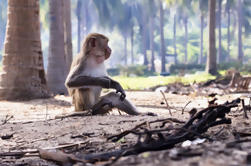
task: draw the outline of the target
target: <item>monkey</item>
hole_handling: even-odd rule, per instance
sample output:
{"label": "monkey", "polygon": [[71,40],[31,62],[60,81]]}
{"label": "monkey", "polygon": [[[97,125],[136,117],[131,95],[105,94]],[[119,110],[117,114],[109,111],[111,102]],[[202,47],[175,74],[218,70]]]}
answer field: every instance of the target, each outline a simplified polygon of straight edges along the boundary
{"label": "monkey", "polygon": [[[136,108],[130,101],[126,99],[126,95],[124,90],[120,84],[116,81],[110,78],[107,73],[104,63],[110,56],[112,51],[108,45],[109,38],[99,33],[90,33],[86,38],[83,43],[82,47],[79,54],[75,57],[73,61],[68,75],[65,81],[65,86],[67,87],[69,94],[72,98],[72,102],[74,105],[76,111],[92,110],[92,115],[100,114],[104,114],[108,113],[111,109],[115,107],[126,113],[130,115],[139,115],[140,113]],[[117,93],[111,92],[106,95],[101,96],[101,92],[102,88],[115,89]]]}

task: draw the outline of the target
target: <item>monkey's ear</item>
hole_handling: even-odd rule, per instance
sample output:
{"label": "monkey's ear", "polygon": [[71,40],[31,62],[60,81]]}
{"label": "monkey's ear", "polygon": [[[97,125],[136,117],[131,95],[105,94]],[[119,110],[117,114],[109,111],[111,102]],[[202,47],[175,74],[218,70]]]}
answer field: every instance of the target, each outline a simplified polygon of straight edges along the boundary
{"label": "monkey's ear", "polygon": [[96,38],[90,38],[89,42],[89,46],[94,47],[96,47]]}

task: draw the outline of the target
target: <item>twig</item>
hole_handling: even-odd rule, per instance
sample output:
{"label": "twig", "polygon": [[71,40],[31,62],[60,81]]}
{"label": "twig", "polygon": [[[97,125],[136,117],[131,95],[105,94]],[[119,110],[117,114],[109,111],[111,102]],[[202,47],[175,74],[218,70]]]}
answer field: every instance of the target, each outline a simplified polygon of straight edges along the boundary
{"label": "twig", "polygon": [[[31,150],[18,151],[8,152],[4,152],[0,153],[0,156],[4,157],[9,156],[23,157],[27,154],[37,153],[39,152],[38,149],[29,149]],[[85,141],[83,142],[73,143],[65,145],[55,146],[56,147],[41,148],[44,150],[54,150],[61,149],[70,148],[75,146],[79,146],[80,145],[89,143],[89,141]]]}
{"label": "twig", "polygon": [[239,140],[227,143],[226,146],[226,147],[231,148],[235,146],[237,145],[235,144],[247,142],[251,142],[251,139],[245,139],[243,140]]}
{"label": "twig", "polygon": [[81,116],[79,117],[83,116],[87,116],[90,115],[90,112],[74,112],[74,113],[66,115],[60,115],[55,117],[55,119],[62,119],[72,117],[76,117]]}
{"label": "twig", "polygon": [[3,126],[5,124],[13,118],[15,117],[13,115],[9,116],[11,115],[6,115],[5,119],[2,123]]}
{"label": "twig", "polygon": [[248,119],[247,111],[246,108],[244,99],[241,100],[244,113],[244,118]]}
{"label": "twig", "polygon": [[160,91],[164,99],[168,110],[169,110],[169,114],[172,116],[171,110],[166,98],[164,93],[161,89]]}
{"label": "twig", "polygon": [[188,105],[192,102],[190,101],[183,107],[182,112],[183,115],[184,113],[184,111],[187,106]]}

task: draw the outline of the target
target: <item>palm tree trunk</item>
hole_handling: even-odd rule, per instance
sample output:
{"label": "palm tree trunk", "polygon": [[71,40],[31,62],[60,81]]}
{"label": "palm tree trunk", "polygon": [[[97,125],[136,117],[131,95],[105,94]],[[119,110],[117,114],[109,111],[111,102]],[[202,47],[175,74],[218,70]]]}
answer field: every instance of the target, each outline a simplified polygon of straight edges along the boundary
{"label": "palm tree trunk", "polygon": [[176,13],[174,16],[173,32],[173,42],[174,52],[175,60],[175,64],[177,64],[177,54],[176,41]]}
{"label": "palm tree trunk", "polygon": [[161,56],[161,72],[166,72],[165,65],[165,50],[164,35],[163,29],[164,27],[163,12],[163,7],[162,0],[159,0],[160,14],[160,30],[161,44],[161,48],[160,52]]}
{"label": "palm tree trunk", "polygon": [[147,33],[146,35],[147,31],[146,28],[146,24],[143,24],[142,29],[142,38],[143,42],[142,40],[143,44],[143,50],[144,60],[143,64],[147,66],[149,62],[148,61],[147,54],[147,50],[146,52],[147,48],[147,35],[146,37]]}
{"label": "palm tree trunk", "polygon": [[200,55],[198,59],[198,64],[202,64],[203,52],[203,40],[204,26],[204,16],[201,12],[200,21],[201,19],[201,26],[200,31],[201,29],[200,36]]}
{"label": "palm tree trunk", "polygon": [[131,64],[134,64],[134,51],[133,53],[134,49],[134,31],[132,26],[131,33]]}
{"label": "palm tree trunk", "polygon": [[227,57],[226,61],[229,62],[230,60],[230,39],[231,41],[230,34],[230,10],[228,7],[227,14],[228,19],[227,22],[227,41],[228,45],[227,43],[227,49],[228,53],[226,59]]}
{"label": "palm tree trunk", "polygon": [[69,0],[64,0],[64,10],[65,14],[64,27],[65,40],[64,38],[65,45],[66,61],[67,64],[66,65],[67,68],[66,69],[67,74],[69,72],[72,61],[72,40],[71,23],[71,1]]}
{"label": "palm tree trunk", "polygon": [[218,0],[219,11],[218,16],[219,20],[218,18],[219,25],[218,30],[218,40],[219,38],[218,43],[219,41],[218,46],[218,51],[217,62],[220,63],[222,59],[221,54],[221,14],[222,4],[222,0]]}
{"label": "palm tree trunk", "polygon": [[216,0],[209,0],[209,19],[209,53],[207,58],[206,71],[207,72],[213,75],[216,75],[217,73],[216,58],[215,35],[215,16]]}
{"label": "palm tree trunk", "polygon": [[242,0],[238,0],[238,60],[242,65],[243,59],[243,55],[242,40]]}
{"label": "palm tree trunk", "polygon": [[127,58],[128,60],[127,55],[127,35],[123,35],[124,37],[124,55],[125,65],[127,65]]}
{"label": "palm tree trunk", "polygon": [[150,39],[150,43],[151,57],[151,71],[154,72],[155,72],[155,65],[154,60],[155,62],[154,51],[154,38],[153,23],[153,18],[154,17],[150,16],[150,22],[149,29],[150,35],[149,33]]}
{"label": "palm tree trunk", "polygon": [[188,63],[188,58],[186,57],[188,57],[187,53],[188,55],[187,51],[188,37],[188,20],[186,16],[184,19],[185,34],[185,56],[184,63]]}
{"label": "palm tree trunk", "polygon": [[39,0],[32,0],[34,1],[26,0],[19,1],[15,0],[8,0],[8,11],[7,28],[5,42],[4,47],[3,62],[3,71],[0,76],[0,99],[8,100],[41,98],[48,97],[48,93],[46,83],[43,61],[43,57],[41,47],[40,32],[39,9]]}
{"label": "palm tree trunk", "polygon": [[77,47],[78,45],[77,49],[78,53],[80,51],[81,37],[81,14],[80,16],[81,12],[82,2],[81,0],[78,0],[77,3],[76,16],[77,14],[77,37],[78,41],[77,44],[78,42]]}
{"label": "palm tree trunk", "polygon": [[66,59],[64,47],[64,25],[63,20],[64,22],[63,1],[61,0],[52,0],[54,1],[49,1],[50,20],[50,31],[49,48],[48,63],[47,74],[48,86],[50,90],[53,94],[64,94],[67,92],[65,87],[64,84],[66,77],[67,72],[66,69]]}

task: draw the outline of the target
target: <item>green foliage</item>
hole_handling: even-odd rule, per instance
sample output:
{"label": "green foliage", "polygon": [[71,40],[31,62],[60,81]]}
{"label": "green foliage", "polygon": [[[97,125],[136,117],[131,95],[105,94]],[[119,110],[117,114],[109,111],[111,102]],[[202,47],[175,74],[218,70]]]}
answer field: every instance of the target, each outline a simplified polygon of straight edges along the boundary
{"label": "green foliage", "polygon": [[189,73],[194,73],[196,71],[201,70],[199,71],[204,71],[205,69],[205,65],[193,64],[172,64],[170,67],[170,73],[173,74],[179,74],[180,72]]}
{"label": "green foliage", "polygon": [[228,63],[223,63],[218,65],[218,69],[221,70],[227,70],[232,68],[237,70],[238,71],[247,73],[251,73],[251,64],[241,64],[238,62],[232,62]]}
{"label": "green foliage", "polygon": [[130,76],[145,76],[156,75],[156,74],[148,70],[146,66],[142,65],[133,65],[129,66],[119,66],[120,73],[121,75],[129,77]]}
{"label": "green foliage", "polygon": [[143,90],[154,86],[161,85],[166,85],[170,83],[181,82],[185,84],[188,84],[196,82],[204,82],[210,79],[214,79],[216,77],[205,73],[201,73],[199,74],[187,75],[183,77],[175,76],[170,76],[164,77],[160,76],[144,77],[127,77],[117,76],[112,78],[117,81],[121,84],[124,89],[129,90]]}
{"label": "green foliage", "polygon": [[113,76],[117,76],[121,73],[120,72],[119,68],[111,68],[107,69],[107,71],[108,75]]}

